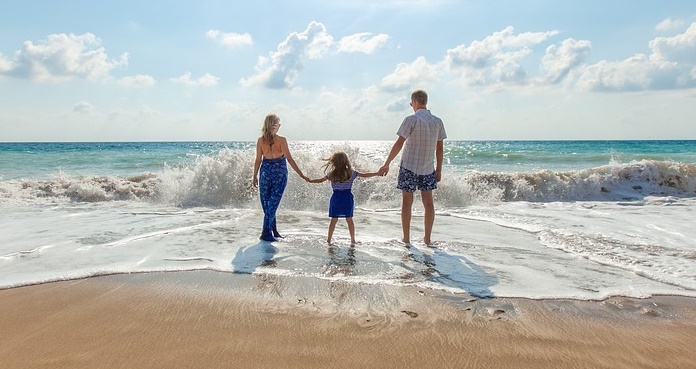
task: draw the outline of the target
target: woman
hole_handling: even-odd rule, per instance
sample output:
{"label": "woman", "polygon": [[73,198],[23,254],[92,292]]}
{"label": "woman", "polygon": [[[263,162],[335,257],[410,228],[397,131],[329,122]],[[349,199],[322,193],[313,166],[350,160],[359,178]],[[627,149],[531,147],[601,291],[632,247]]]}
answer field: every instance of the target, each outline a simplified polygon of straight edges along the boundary
{"label": "woman", "polygon": [[280,127],[280,118],[274,114],[268,114],[265,119],[262,129],[262,135],[258,138],[256,148],[256,157],[254,165],[253,186],[259,188],[261,204],[264,212],[263,228],[260,239],[266,241],[277,241],[276,237],[283,237],[277,232],[276,221],[276,212],[282,198],[287,182],[287,169],[286,160],[302,179],[307,179],[295,162],[289,150],[286,138],[276,135]]}

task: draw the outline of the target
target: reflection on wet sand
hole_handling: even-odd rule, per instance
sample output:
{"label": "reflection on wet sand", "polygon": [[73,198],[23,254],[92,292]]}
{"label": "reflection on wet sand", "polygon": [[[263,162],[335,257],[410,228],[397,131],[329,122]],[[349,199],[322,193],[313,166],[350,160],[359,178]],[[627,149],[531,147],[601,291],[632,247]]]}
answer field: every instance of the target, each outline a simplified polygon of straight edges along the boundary
{"label": "reflection on wet sand", "polygon": [[346,276],[354,275],[355,273],[356,260],[355,255],[355,248],[352,244],[348,249],[344,249],[332,244],[328,247],[327,251],[329,259],[327,263],[324,267],[323,274],[329,276],[343,275]]}

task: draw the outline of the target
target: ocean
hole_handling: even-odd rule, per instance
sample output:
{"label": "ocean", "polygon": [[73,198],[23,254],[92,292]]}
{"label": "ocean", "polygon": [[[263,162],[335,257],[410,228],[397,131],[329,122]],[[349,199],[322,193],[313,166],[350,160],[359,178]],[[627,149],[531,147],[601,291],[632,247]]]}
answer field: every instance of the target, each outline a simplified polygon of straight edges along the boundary
{"label": "ocean", "polygon": [[[356,237],[359,243],[352,248],[345,222],[339,220],[332,245],[326,245],[330,184],[308,184],[290,169],[288,186],[278,213],[279,230],[285,237],[276,243],[259,242],[263,215],[256,190],[251,185],[255,148],[252,142],[5,143],[0,143],[0,289],[111,274],[196,270],[338,280],[350,283],[411,286],[473,296],[595,300],[613,296],[640,297],[671,295],[696,297],[696,141],[449,141],[445,141],[443,177],[435,193],[436,219],[432,237],[436,247],[427,247],[417,240],[422,237],[422,207],[418,195],[414,207],[411,245],[400,243],[400,192],[395,188],[398,158],[386,177],[360,178],[354,183]],[[311,177],[322,176],[322,159],[337,150],[345,151],[358,171],[375,171],[382,165],[393,141],[306,141],[289,143],[298,166]]]}

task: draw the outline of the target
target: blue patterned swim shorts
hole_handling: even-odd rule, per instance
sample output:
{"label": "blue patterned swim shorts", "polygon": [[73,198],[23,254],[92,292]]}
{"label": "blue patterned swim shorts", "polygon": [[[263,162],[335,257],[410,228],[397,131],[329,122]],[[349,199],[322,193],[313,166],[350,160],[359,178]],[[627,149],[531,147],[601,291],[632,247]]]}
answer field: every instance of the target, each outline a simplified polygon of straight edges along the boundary
{"label": "blue patterned swim shorts", "polygon": [[427,175],[419,175],[405,168],[401,167],[399,172],[397,188],[407,192],[415,192],[416,190],[425,191],[430,191],[437,188],[437,184],[435,172]]}

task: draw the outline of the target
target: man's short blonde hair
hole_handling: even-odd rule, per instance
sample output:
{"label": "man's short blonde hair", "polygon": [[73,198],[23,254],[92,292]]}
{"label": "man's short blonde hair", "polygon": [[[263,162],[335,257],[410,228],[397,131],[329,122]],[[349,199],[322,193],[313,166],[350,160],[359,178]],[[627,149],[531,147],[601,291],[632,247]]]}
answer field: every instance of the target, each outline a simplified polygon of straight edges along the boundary
{"label": "man's short blonde hair", "polygon": [[413,92],[411,96],[411,100],[416,102],[420,105],[424,105],[423,106],[427,105],[428,99],[427,93],[423,90],[417,90]]}

